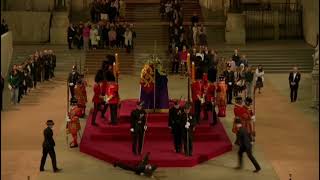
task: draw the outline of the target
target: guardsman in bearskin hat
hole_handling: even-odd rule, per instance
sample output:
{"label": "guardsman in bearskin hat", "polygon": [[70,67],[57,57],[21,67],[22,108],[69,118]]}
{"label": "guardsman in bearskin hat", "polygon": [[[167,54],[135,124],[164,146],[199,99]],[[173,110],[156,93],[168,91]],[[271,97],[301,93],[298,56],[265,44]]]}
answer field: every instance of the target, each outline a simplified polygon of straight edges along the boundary
{"label": "guardsman in bearskin hat", "polygon": [[182,133],[184,148],[184,152],[186,156],[192,156],[193,146],[193,134],[195,130],[196,122],[194,117],[191,113],[190,111],[191,109],[191,104],[187,103],[186,104],[184,108],[184,111],[181,116]]}
{"label": "guardsman in bearskin hat", "polygon": [[81,118],[82,112],[82,108],[81,108],[77,105],[77,101],[73,100],[71,103],[72,106],[68,115],[67,126],[67,134],[69,133],[71,134],[73,138],[73,142],[70,143],[70,148],[73,148],[78,147],[77,136],[78,131],[81,129],[80,123],[79,120],[80,116]]}
{"label": "guardsman in bearskin hat", "polygon": [[118,115],[117,115],[119,100],[119,92],[118,94],[119,87],[117,83],[115,82],[108,82],[107,87],[105,103],[106,103],[106,106],[110,106],[111,122],[110,124],[115,125],[117,124],[117,119]]}
{"label": "guardsman in bearskin hat", "polygon": [[237,96],[239,97],[236,97],[235,102],[236,100],[236,104],[234,106],[234,117],[235,115],[233,126],[232,133],[233,131],[236,135],[237,131],[236,124],[235,125],[235,120],[236,118],[240,118],[240,119],[243,123],[244,119],[244,117],[243,119],[245,112],[246,114],[246,110],[243,105],[243,101],[241,96]]}
{"label": "guardsman in bearskin hat", "polygon": [[131,112],[131,127],[130,131],[131,131],[133,137],[132,140],[133,140],[132,145],[132,151],[135,155],[138,154],[140,155],[142,150],[143,142],[144,138],[144,134],[147,128],[146,123],[146,112],[143,108],[143,102],[137,102],[137,108]]}
{"label": "guardsman in bearskin hat", "polygon": [[197,123],[201,122],[200,121],[201,107],[201,106],[204,102],[204,100],[202,90],[202,84],[200,80],[196,80],[196,81],[192,83],[192,99],[194,107],[194,117]]}
{"label": "guardsman in bearskin hat", "polygon": [[41,159],[40,170],[41,172],[44,171],[44,168],[47,156],[49,154],[52,161],[52,165],[53,169],[54,172],[58,172],[62,170],[58,168],[57,169],[56,154],[54,149],[55,143],[55,142],[53,138],[53,128],[54,124],[53,120],[48,120],[46,123],[48,127],[44,130],[43,135],[44,133],[44,141],[42,146],[43,148],[43,154]]}
{"label": "guardsman in bearskin hat", "polygon": [[180,153],[181,152],[182,142],[182,135],[181,122],[181,118],[182,110],[179,105],[179,103],[180,102],[176,101],[174,102],[174,106],[169,109],[169,115],[168,126],[172,131],[173,136],[174,140],[174,145],[176,153]]}
{"label": "guardsman in bearskin hat", "polygon": [[244,124],[243,126],[246,130],[247,128],[248,133],[252,136],[252,140],[254,141],[255,134],[253,122],[255,122],[255,116],[252,109],[252,99],[249,97],[248,96],[245,100],[245,104],[244,106],[245,112],[243,116],[244,120]]}
{"label": "guardsman in bearskin hat", "polygon": [[220,76],[219,79],[219,81],[217,85],[217,96],[216,103],[218,107],[218,117],[225,117],[226,115],[226,98],[227,84],[226,86],[224,76]]}
{"label": "guardsman in bearskin hat", "polygon": [[207,82],[209,83],[204,83],[203,86],[203,91],[205,99],[204,116],[205,116],[204,119],[208,119],[208,115],[210,118],[210,119],[212,118],[211,126],[212,125],[214,126],[217,122],[217,115],[215,109],[215,93],[216,89],[215,84],[209,81],[209,82],[207,81],[207,77],[205,73],[203,82]]}
{"label": "guardsman in bearskin hat", "polygon": [[94,103],[94,107],[92,116],[92,120],[91,124],[95,126],[97,126],[96,122],[95,122],[98,111],[102,111],[101,106],[102,104],[103,106],[104,100],[104,96],[101,95],[102,84],[101,80],[100,82],[96,82],[94,85],[93,89],[94,91],[94,95],[92,101]]}

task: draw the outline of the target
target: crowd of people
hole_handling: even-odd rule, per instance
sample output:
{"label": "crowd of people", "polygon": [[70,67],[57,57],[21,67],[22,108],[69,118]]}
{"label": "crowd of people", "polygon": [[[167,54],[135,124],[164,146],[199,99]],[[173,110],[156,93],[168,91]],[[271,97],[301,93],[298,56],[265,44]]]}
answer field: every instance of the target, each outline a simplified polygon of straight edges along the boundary
{"label": "crowd of people", "polygon": [[125,48],[128,53],[133,49],[134,41],[136,37],[136,33],[134,28],[134,24],[129,24],[126,22],[117,22],[101,21],[93,25],[89,22],[85,24],[81,22],[77,25],[70,24],[68,31],[68,45],[71,50],[75,45],[79,49],[83,49],[87,51],[91,49],[96,49],[113,48],[111,49],[118,48]]}
{"label": "crowd of people", "polygon": [[114,23],[119,17],[124,17],[125,11],[125,4],[123,0],[94,0],[90,5],[90,9],[91,21],[94,22],[98,22],[101,20],[109,20],[109,21]]}
{"label": "crowd of people", "polygon": [[1,35],[9,31],[9,29],[7,24],[4,19],[2,19],[1,24]]}
{"label": "crowd of people", "polygon": [[56,65],[56,56],[52,50],[43,50],[41,51],[37,51],[33,54],[28,57],[23,63],[19,64],[14,64],[8,75],[8,87],[11,92],[11,103],[14,104],[20,103],[21,100],[24,95],[27,95],[30,90],[37,87],[38,82],[48,81],[55,77],[54,72]]}

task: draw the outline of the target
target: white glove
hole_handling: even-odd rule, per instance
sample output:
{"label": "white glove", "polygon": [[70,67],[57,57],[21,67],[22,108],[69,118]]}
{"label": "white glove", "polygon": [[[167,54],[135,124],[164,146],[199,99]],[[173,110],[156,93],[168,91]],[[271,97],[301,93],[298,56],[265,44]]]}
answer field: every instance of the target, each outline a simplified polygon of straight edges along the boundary
{"label": "white glove", "polygon": [[172,127],[170,126],[167,128],[172,129]]}
{"label": "white glove", "polygon": [[227,84],[232,85],[232,82],[230,82]]}
{"label": "white glove", "polygon": [[190,123],[188,121],[185,126],[186,129],[189,129],[190,125]]}
{"label": "white glove", "polygon": [[12,86],[9,84],[8,86],[9,90],[12,90]]}
{"label": "white glove", "polygon": [[134,129],[132,128],[129,130],[132,132],[134,132]]}
{"label": "white glove", "polygon": [[255,115],[251,117],[251,119],[254,123],[256,121]]}
{"label": "white glove", "polygon": [[69,83],[70,87],[71,86],[75,85],[73,83]]}
{"label": "white glove", "polygon": [[147,130],[147,126],[144,126],[144,130]]}

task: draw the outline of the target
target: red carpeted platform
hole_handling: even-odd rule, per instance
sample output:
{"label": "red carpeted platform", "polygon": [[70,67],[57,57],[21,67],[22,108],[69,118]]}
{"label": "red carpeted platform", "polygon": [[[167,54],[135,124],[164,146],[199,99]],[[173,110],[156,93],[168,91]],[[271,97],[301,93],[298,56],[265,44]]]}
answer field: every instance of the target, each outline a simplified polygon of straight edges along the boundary
{"label": "red carpeted platform", "polygon": [[[232,146],[223,126],[220,122],[212,128],[207,121],[203,121],[196,127],[193,148],[194,148],[192,157],[186,157],[182,154],[175,153],[171,131],[168,127],[168,113],[158,113],[148,115],[148,128],[146,132],[143,153],[151,152],[150,158],[150,162],[161,167],[191,167],[227,152],[231,150]],[[100,118],[100,112],[97,116],[97,127],[91,125],[91,112],[88,118],[82,139],[80,145],[80,151],[93,156],[99,159],[112,163],[116,161],[121,161],[131,164],[136,163],[142,158],[139,156],[135,156],[131,151],[131,137],[129,120],[131,111],[137,106],[135,104],[137,100],[133,99],[121,101],[121,107],[119,111],[119,125],[115,126],[108,125],[109,121]],[[108,114],[106,119],[110,119]]]}

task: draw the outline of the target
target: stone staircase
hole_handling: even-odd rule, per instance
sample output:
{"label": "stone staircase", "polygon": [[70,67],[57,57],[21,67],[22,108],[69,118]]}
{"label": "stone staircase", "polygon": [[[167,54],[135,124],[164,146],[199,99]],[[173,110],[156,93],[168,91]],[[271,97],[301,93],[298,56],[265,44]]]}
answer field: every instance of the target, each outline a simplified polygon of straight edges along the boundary
{"label": "stone staircase", "polygon": [[237,46],[227,45],[215,43],[211,43],[210,47],[218,50],[219,56],[228,57],[230,58],[233,54],[233,50],[236,48],[240,49],[239,54],[246,54],[250,65],[255,66],[261,64],[263,67],[266,73],[287,73],[292,70],[293,65],[298,65],[300,71],[306,73],[311,73],[313,66],[313,61],[311,55],[315,52],[312,48],[303,41],[299,40],[290,40],[286,41],[267,41],[249,42],[244,46]]}

